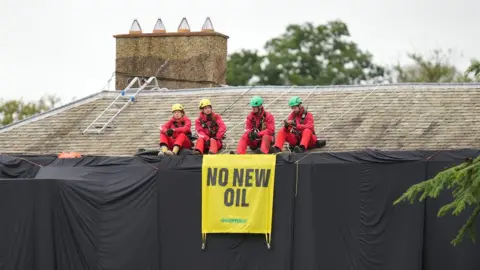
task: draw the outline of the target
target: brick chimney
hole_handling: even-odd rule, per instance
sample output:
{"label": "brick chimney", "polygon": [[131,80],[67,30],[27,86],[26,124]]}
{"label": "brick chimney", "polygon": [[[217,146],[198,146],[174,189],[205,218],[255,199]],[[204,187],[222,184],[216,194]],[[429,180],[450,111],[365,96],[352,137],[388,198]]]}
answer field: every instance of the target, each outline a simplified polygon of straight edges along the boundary
{"label": "brick chimney", "polygon": [[173,89],[215,87],[226,83],[227,46],[228,36],[214,31],[211,21],[208,17],[201,30],[197,32],[192,32],[186,18],[183,18],[176,32],[168,32],[162,21],[158,18],[152,33],[143,33],[138,20],[133,21],[129,34],[115,35],[116,41],[116,89],[120,90],[125,88],[130,80],[135,77],[142,77],[146,78],[154,76],[158,79],[160,87]]}

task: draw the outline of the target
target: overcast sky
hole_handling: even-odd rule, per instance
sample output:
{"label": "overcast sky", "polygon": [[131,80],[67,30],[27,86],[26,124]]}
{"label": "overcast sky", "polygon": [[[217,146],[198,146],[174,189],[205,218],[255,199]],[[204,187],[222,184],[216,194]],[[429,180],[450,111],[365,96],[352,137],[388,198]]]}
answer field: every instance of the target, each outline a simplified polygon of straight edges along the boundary
{"label": "overcast sky", "polygon": [[169,31],[176,31],[182,17],[186,17],[193,31],[199,30],[207,16],[211,17],[215,30],[230,36],[228,45],[230,53],[242,48],[261,49],[266,40],[282,33],[288,24],[310,21],[319,24],[335,19],[340,19],[348,24],[354,41],[362,48],[371,52],[375,62],[385,65],[395,64],[397,60],[405,61],[405,52],[410,51],[425,53],[434,48],[454,49],[455,65],[464,70],[472,57],[480,58],[479,15],[480,1],[468,0],[364,0],[297,0],[293,1],[267,0],[224,1],[216,0],[165,0],[161,1],[145,0],[0,0],[0,30],[2,34],[0,49],[1,98],[23,98],[27,100],[37,99],[47,93],[55,93],[67,102],[74,97],[79,98],[100,91],[114,70],[115,60],[115,34],[127,33],[133,20],[138,19],[144,32],[151,32],[157,19],[161,18]]}

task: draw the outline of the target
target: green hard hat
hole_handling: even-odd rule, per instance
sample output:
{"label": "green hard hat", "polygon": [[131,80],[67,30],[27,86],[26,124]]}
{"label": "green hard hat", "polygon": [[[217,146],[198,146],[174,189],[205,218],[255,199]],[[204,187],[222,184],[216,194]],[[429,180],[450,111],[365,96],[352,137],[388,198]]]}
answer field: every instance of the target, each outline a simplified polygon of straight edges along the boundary
{"label": "green hard hat", "polygon": [[290,99],[288,103],[290,107],[297,106],[302,103],[302,100],[299,98],[301,97],[295,96],[291,98]]}
{"label": "green hard hat", "polygon": [[250,102],[250,106],[255,107],[262,106],[263,102],[263,99],[259,96],[256,96],[252,97],[252,98]]}

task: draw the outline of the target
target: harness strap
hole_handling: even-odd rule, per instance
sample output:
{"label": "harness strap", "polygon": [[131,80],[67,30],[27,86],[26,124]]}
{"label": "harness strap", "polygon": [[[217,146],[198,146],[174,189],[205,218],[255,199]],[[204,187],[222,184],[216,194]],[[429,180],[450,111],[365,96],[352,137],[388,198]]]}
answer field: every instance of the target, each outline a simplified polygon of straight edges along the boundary
{"label": "harness strap", "polygon": [[[219,128],[217,123],[213,118],[211,121],[211,125],[208,125],[207,121],[206,123],[200,116],[200,121],[203,128],[208,128],[209,131],[211,135],[216,136],[217,132],[218,132],[218,128]],[[225,136],[223,136],[223,139],[225,139]]]}
{"label": "harness strap", "polygon": [[[181,126],[175,121],[174,120],[173,124],[175,128],[183,127],[185,123],[184,121],[181,121]],[[187,137],[191,140],[193,140],[193,137],[191,136],[192,134],[191,130],[190,130],[186,132]]]}
{"label": "harness strap", "polygon": [[262,117],[260,118],[259,127],[257,127],[257,125],[256,121],[254,117],[251,119],[252,125],[254,128],[255,129],[263,130],[267,127],[265,126],[266,118],[266,113],[263,113]]}
{"label": "harness strap", "polygon": [[304,124],[305,119],[307,114],[307,111],[306,108],[302,114],[301,121],[300,119],[300,124]]}
{"label": "harness strap", "polygon": [[[301,118],[299,122],[303,125],[307,114],[309,112],[305,109],[303,113],[302,114]],[[312,134],[315,135],[316,135],[314,130],[313,132],[312,130]],[[298,135],[300,134],[297,130],[296,133]]]}
{"label": "harness strap", "polygon": [[[179,126],[179,124],[175,121],[174,120],[173,124],[175,128],[178,128]],[[181,121],[182,126],[181,124],[182,128],[183,127],[185,123],[184,121]]]}

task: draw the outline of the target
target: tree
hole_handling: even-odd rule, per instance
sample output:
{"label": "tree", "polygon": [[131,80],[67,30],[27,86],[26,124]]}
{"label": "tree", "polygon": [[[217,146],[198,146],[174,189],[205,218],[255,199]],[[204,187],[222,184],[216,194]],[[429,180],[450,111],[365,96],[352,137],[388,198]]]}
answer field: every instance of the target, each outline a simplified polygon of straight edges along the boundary
{"label": "tree", "polygon": [[413,185],[399,198],[393,203],[395,205],[403,201],[409,201],[411,204],[422,193],[418,201],[423,201],[427,198],[437,198],[440,193],[445,189],[453,189],[453,201],[441,207],[438,213],[439,217],[443,216],[449,212],[457,216],[461,213],[468,207],[474,206],[475,207],[471,215],[451,243],[455,246],[462,242],[464,236],[467,231],[473,243],[476,240],[475,221],[480,212],[480,156],[473,160],[469,159],[461,164],[440,172],[433,178],[423,182]]}
{"label": "tree", "polygon": [[480,81],[480,61],[473,59],[475,60],[471,60],[471,64],[467,69],[465,72],[464,76],[469,76],[472,72],[476,81]]}
{"label": "tree", "polygon": [[14,100],[0,101],[0,124],[1,126],[10,124],[16,121],[21,120],[34,115],[48,110],[53,108],[60,102],[60,98],[54,95],[48,95],[43,97],[37,102],[26,102],[22,100]]}
{"label": "tree", "polygon": [[346,24],[340,21],[331,21],[326,24],[315,26],[311,23],[306,23],[302,25],[295,24],[287,26],[285,33],[266,42],[265,46],[266,54],[262,55],[255,51],[244,51],[233,54],[229,57],[227,83],[232,85],[247,84],[245,83],[264,85],[319,85],[342,84],[354,84],[370,82],[380,82],[384,80],[387,73],[385,69],[373,63],[371,54],[361,50],[357,44],[350,40],[350,33]]}
{"label": "tree", "polygon": [[234,53],[229,56],[227,60],[227,81],[229,85],[240,86],[249,85],[251,82],[252,74],[260,75],[261,70],[260,66],[264,58],[259,55],[257,51],[246,50],[242,50],[242,51]]}
{"label": "tree", "polygon": [[407,53],[408,57],[413,61],[413,64],[404,66],[396,65],[393,69],[393,73],[396,73],[396,80],[401,83],[407,83],[424,82],[437,83],[460,82],[467,82],[471,81],[468,77],[464,76],[454,65],[450,63],[451,55],[451,50],[445,51],[438,49],[432,51],[431,55],[425,59],[425,57],[415,53]]}

